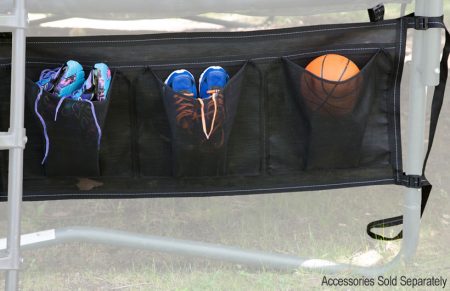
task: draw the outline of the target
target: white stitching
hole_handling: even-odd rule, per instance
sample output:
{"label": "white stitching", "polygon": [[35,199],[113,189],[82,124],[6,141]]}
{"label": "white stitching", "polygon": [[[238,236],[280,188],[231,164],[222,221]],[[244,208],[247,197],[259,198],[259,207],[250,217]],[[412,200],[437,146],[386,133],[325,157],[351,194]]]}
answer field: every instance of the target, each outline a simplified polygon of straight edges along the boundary
{"label": "white stitching", "polygon": [[113,40],[83,41],[38,41],[28,42],[28,44],[78,44],[101,43],[128,43],[139,42],[158,41],[181,40],[187,40],[210,39],[243,39],[247,38],[268,37],[279,36],[292,35],[325,31],[345,30],[349,29],[364,28],[375,28],[387,26],[392,26],[398,24],[395,22],[393,23],[382,24],[376,25],[369,25],[359,26],[343,27],[320,29],[313,30],[307,31],[300,31],[280,33],[268,34],[262,34],[242,36],[218,36],[196,37],[181,37],[163,38],[157,39],[153,38],[136,40]]}
{"label": "white stitching", "polygon": [[382,49],[387,50],[391,49],[395,49],[397,47],[388,47],[384,48],[380,47],[375,47],[373,48],[356,48],[338,49],[331,49],[319,51],[317,51],[309,53],[304,53],[288,55],[285,57],[292,57],[305,55],[312,54],[317,54],[335,51],[358,51],[369,50]]}
{"label": "white stitching", "polygon": [[316,185],[294,186],[289,187],[267,188],[244,189],[226,190],[209,191],[179,192],[148,192],[126,193],[90,193],[68,194],[56,194],[34,195],[24,195],[24,198],[31,197],[42,197],[65,196],[124,196],[149,195],[168,195],[166,196],[175,195],[189,195],[209,193],[226,193],[247,192],[251,192],[255,191],[259,192],[268,190],[273,191],[286,190],[301,189],[319,187],[337,186],[348,185],[356,185],[369,183],[392,182],[395,180],[389,177],[389,179],[371,180],[367,181],[351,182],[340,183],[326,184]]}
{"label": "white stitching", "polygon": [[[253,60],[260,60],[277,59],[283,57],[293,57],[309,55],[313,55],[319,53],[331,52],[348,51],[360,51],[369,50],[382,49],[387,50],[396,49],[396,47],[388,47],[384,48],[378,47],[371,47],[369,48],[353,48],[333,49],[295,54],[279,56],[268,57],[252,58],[249,59]],[[215,63],[219,62],[223,63],[244,62],[248,60],[240,59],[235,60],[213,61],[181,63],[162,64],[148,65],[129,65],[109,66],[112,68],[136,68],[155,67],[159,67],[181,65],[193,65]],[[60,65],[61,63],[46,62],[32,61],[28,61],[27,64],[32,64],[55,65]],[[0,66],[9,66],[12,64],[10,63],[6,64],[0,64]]]}
{"label": "white stitching", "polygon": [[403,33],[403,22],[401,18],[400,20],[400,27],[399,34],[400,32],[399,51],[398,57],[399,59],[395,78],[394,91],[394,103],[393,101],[394,107],[394,141],[395,145],[396,165],[396,171],[397,181],[399,178],[399,172],[398,174],[399,166],[398,144],[397,127],[396,105],[397,91],[397,83],[400,66],[401,62],[402,46],[403,37],[402,39]]}
{"label": "white stitching", "polygon": [[[438,27],[432,27],[428,29],[435,28],[445,28],[445,24],[441,22],[431,21],[432,22],[428,22],[428,24],[435,24],[440,26]],[[415,25],[415,22],[408,22],[408,25],[411,26]],[[411,28],[413,28],[412,26]]]}

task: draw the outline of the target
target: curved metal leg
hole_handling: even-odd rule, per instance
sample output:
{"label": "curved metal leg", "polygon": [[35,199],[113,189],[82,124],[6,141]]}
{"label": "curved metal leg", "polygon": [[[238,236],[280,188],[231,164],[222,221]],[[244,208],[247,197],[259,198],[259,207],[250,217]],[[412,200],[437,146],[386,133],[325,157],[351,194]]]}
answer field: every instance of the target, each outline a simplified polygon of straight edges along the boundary
{"label": "curved metal leg", "polygon": [[207,243],[154,236],[118,231],[107,229],[83,227],[72,227],[45,231],[22,236],[22,250],[28,250],[57,245],[63,243],[79,241],[93,243],[99,243],[109,245],[155,251],[166,252],[181,255],[202,257],[221,260],[259,268],[279,270],[295,270],[301,268],[318,271],[325,273],[333,273],[349,271],[361,274],[367,276],[374,276],[385,272],[394,267],[401,260],[401,253],[395,259],[386,265],[379,267],[360,267],[348,264],[342,264],[320,259],[310,259],[293,256],[283,255],[243,249]]}

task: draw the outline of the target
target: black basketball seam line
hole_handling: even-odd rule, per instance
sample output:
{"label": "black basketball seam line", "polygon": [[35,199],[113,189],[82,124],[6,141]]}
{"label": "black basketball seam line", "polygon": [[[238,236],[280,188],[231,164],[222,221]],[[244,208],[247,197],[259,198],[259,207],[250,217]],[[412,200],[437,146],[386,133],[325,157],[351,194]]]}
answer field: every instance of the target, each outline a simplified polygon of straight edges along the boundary
{"label": "black basketball seam line", "polygon": [[[346,71],[349,65],[350,61],[350,59],[347,59],[347,63],[338,81],[336,82],[343,82],[342,79],[342,78]],[[341,97],[330,96],[329,98],[339,99],[347,97],[352,93],[348,93],[347,95],[339,96]],[[341,85],[336,83],[335,86],[339,85]],[[344,81],[346,81],[345,79]],[[339,108],[338,106],[337,108]]]}
{"label": "black basketball seam line", "polygon": [[[314,91],[311,86],[308,82],[309,81],[305,81],[308,88],[318,99],[323,99],[315,92]],[[345,109],[345,107],[332,104],[328,104],[329,107],[332,107],[336,109]],[[316,102],[308,99],[308,103],[309,102],[316,105],[318,104],[322,104],[320,102]],[[350,96],[353,92],[343,96],[341,97],[344,98]]]}
{"label": "black basketball seam line", "polygon": [[[329,96],[332,94],[333,90],[329,93],[325,90],[324,84],[323,80],[324,80],[323,74],[326,57],[329,55],[327,53],[324,57],[322,64],[321,71],[321,83],[322,91],[326,93],[326,97],[324,99],[323,97],[323,102],[313,111],[315,112],[321,109],[322,109],[323,106],[328,103]],[[333,114],[327,110],[327,112],[331,115]],[[322,99],[321,97],[320,99]]]}
{"label": "black basketball seam line", "polygon": [[[333,94],[336,87],[337,87],[342,80],[342,78],[346,71],[348,67],[350,60],[351,59],[347,59],[347,63],[344,68],[339,78],[334,85],[332,90],[327,98],[327,102],[330,97],[331,99],[332,92]],[[322,85],[323,85],[325,79],[323,77],[321,81]],[[328,93],[327,91],[326,91],[324,86],[322,86],[324,91]]]}
{"label": "black basketball seam line", "polygon": [[[339,99],[344,98],[350,95],[350,93],[347,95],[345,95],[340,98],[335,98],[333,94],[338,85],[341,85],[338,83],[342,82],[343,75],[344,75],[348,68],[349,62],[350,64],[350,59],[347,59],[347,63],[338,80],[336,84],[335,82],[333,89],[327,97],[327,102],[329,106],[330,104],[328,102],[329,99]],[[322,79],[322,85],[324,81]],[[337,108],[339,108],[338,106]]]}
{"label": "black basketball seam line", "polygon": [[[318,95],[318,94],[315,89],[314,91],[311,85],[305,77],[304,76],[305,82],[310,92],[319,99],[322,100],[321,96]],[[311,102],[313,104],[322,104],[319,102],[315,102],[311,100],[308,100],[308,102]],[[331,115],[331,111],[330,113],[329,110],[325,108],[324,110]],[[331,105],[332,106],[337,108],[340,109],[339,107]],[[313,110],[313,114],[315,111],[316,110]]]}
{"label": "black basketball seam line", "polygon": [[[315,89],[314,91],[310,83],[310,81],[309,83],[306,77],[304,77],[305,81],[305,82],[307,86],[311,93],[312,92],[318,99],[322,100],[323,98],[320,96],[318,94]],[[333,105],[329,105],[336,108],[340,108],[340,107]],[[313,104],[320,104],[318,103],[311,101]],[[344,97],[348,96],[349,95],[345,95]]]}
{"label": "black basketball seam line", "polygon": [[[322,100],[322,97],[317,94],[313,89],[311,85],[308,81],[306,77],[306,74],[304,74],[304,79],[306,84],[308,88],[317,98]],[[338,99],[345,98],[351,95],[352,93],[353,92],[348,92],[350,93],[338,97],[332,96],[330,96],[330,98],[334,98]],[[328,104],[332,107],[334,107],[340,109],[344,109],[344,107],[340,107],[335,105]],[[314,103],[313,101],[313,104],[317,104],[319,103]],[[312,79],[314,78],[310,78],[308,79]]]}
{"label": "black basketball seam line", "polygon": [[[326,92],[328,94],[324,87],[323,82],[324,79],[323,74],[324,69],[325,61],[328,55],[329,54],[326,54],[323,59],[321,66],[321,76],[320,74],[321,81],[322,91]],[[319,106],[312,112],[314,113],[322,108],[327,102],[329,97],[328,96],[324,98],[323,98],[323,102],[319,104]],[[327,110],[326,111],[331,115],[333,114]],[[316,96],[319,97],[321,100],[320,96]]]}
{"label": "black basketball seam line", "polygon": [[[334,84],[333,89],[329,92],[326,91],[324,85],[324,78],[320,78],[323,80],[321,80],[322,90],[327,93],[327,94],[324,100],[321,105],[320,105],[312,112],[316,112],[321,109],[326,104],[328,104],[328,101],[336,89],[338,84],[339,83]],[[344,74],[347,69],[348,65],[350,61],[351,60],[347,59],[347,63],[344,69],[341,74],[341,75],[337,82],[340,82]],[[326,55],[325,55],[322,65],[321,76],[323,76],[323,69],[325,60],[328,54]],[[335,117],[332,113],[328,112],[332,117]]]}
{"label": "black basketball seam line", "polygon": [[321,73],[320,77],[323,79],[324,78],[323,75],[324,68],[326,57],[327,59],[328,54],[326,54],[323,59],[322,61],[321,68]]}
{"label": "black basketball seam line", "polygon": [[339,78],[338,82],[341,82],[344,75],[348,68],[350,61],[351,60],[347,58],[347,63],[344,69],[341,74],[340,78]]}

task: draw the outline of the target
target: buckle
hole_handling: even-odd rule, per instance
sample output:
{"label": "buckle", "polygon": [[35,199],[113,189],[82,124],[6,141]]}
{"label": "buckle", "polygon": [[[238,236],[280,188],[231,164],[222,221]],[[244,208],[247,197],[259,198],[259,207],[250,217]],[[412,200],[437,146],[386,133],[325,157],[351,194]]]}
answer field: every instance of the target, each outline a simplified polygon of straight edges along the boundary
{"label": "buckle", "polygon": [[403,172],[403,177],[401,180],[401,184],[409,188],[421,188],[422,186],[422,176],[418,175],[407,175],[404,173]]}
{"label": "buckle", "polygon": [[423,16],[415,16],[415,23],[414,28],[417,30],[427,30],[429,27],[429,17]]}
{"label": "buckle", "polygon": [[423,185],[422,180],[424,177],[420,175],[407,175],[405,172],[401,173],[401,177],[396,181],[396,184],[405,186],[409,188],[416,188],[418,189],[422,187]]}
{"label": "buckle", "polygon": [[378,4],[378,5],[372,8],[368,9],[369,17],[369,18],[371,22],[375,22],[382,21],[384,18],[385,12],[385,8],[383,4]]}

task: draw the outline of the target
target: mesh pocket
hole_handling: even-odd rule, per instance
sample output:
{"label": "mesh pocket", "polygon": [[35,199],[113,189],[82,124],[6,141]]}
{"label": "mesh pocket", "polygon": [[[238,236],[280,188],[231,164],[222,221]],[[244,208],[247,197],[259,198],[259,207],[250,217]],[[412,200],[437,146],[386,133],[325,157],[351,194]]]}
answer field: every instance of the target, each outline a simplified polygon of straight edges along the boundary
{"label": "mesh pocket", "polygon": [[[33,102],[34,111],[42,126],[45,144],[43,158],[42,162],[45,168],[45,172],[47,176],[67,176],[90,177],[101,175],[99,164],[99,153],[102,133],[108,109],[113,82],[113,77],[106,100],[102,102],[95,101],[89,102],[81,101],[77,101],[67,98],[62,100],[61,98],[43,90],[36,90],[38,95],[29,96],[28,99]],[[37,87],[34,83],[32,86]]]}
{"label": "mesh pocket", "polygon": [[169,122],[171,133],[172,155],[172,162],[173,174],[178,177],[189,176],[218,176],[226,174],[227,147],[229,138],[233,125],[238,105],[243,77],[246,65],[244,65],[230,79],[223,90],[218,92],[206,99],[198,99],[175,92],[158,78],[164,105]]}
{"label": "mesh pocket", "polygon": [[386,56],[380,51],[371,56],[349,56],[350,59],[355,60],[359,63],[365,62],[358,74],[344,81],[328,81],[313,74],[303,68],[301,64],[306,64],[309,60],[301,60],[298,64],[286,58],[283,60],[288,73],[290,97],[299,115],[305,120],[303,129],[305,141],[307,139],[305,154],[305,169],[327,169],[350,168],[358,167],[360,163],[362,150],[361,148],[369,114],[376,98],[383,94],[382,85],[378,84],[376,76],[379,62]]}

